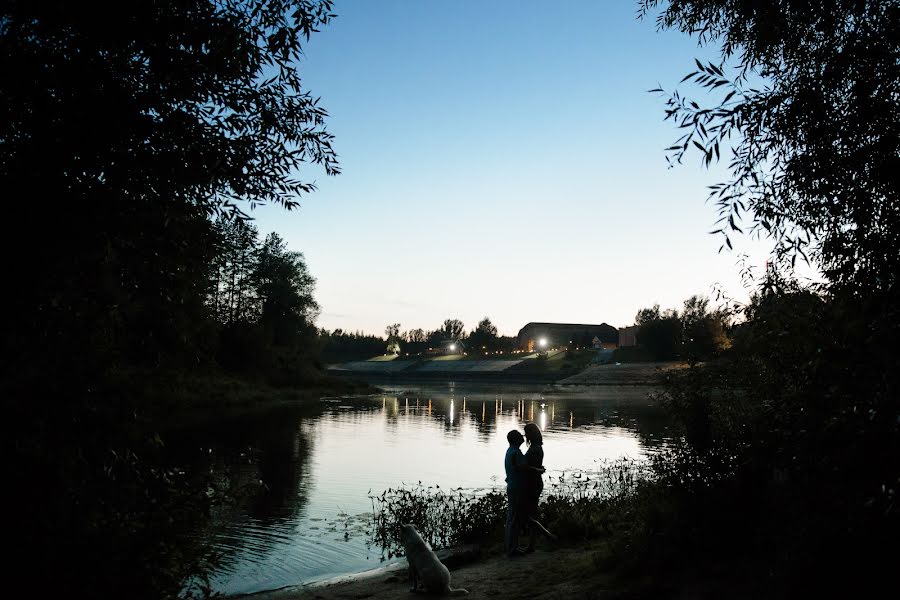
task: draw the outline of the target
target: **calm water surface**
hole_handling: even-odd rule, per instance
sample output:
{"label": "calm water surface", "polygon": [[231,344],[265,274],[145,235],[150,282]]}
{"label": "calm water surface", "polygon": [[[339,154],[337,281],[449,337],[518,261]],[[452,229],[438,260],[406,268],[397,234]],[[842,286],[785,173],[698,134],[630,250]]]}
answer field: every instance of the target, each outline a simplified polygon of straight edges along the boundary
{"label": "calm water surface", "polygon": [[654,388],[629,386],[570,389],[548,386],[461,384],[447,383],[396,387],[382,395],[322,400],[319,406],[297,410],[281,410],[194,428],[181,437],[180,446],[184,452],[201,450],[217,474],[246,490],[246,500],[221,510],[206,533],[225,554],[224,564],[214,579],[214,589],[227,594],[250,593],[382,566],[379,548],[369,548],[361,527],[372,508],[368,495],[403,484],[439,485],[443,487],[484,488],[504,486],[503,457],[507,447],[506,432],[533,420],[544,430],[545,465],[550,477],[572,469],[592,469],[599,460],[626,457],[640,458],[663,446],[668,439],[667,423],[649,397]]}

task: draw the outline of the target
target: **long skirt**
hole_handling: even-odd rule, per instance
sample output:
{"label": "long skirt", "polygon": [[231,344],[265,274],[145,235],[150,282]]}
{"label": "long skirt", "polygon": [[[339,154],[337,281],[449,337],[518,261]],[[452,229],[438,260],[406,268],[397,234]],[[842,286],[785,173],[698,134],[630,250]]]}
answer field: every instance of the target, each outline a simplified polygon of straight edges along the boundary
{"label": "long skirt", "polygon": [[530,519],[536,519],[538,515],[538,511],[539,499],[542,492],[542,486],[538,487],[527,487],[522,490],[519,495],[519,507],[517,511],[519,520],[525,530],[527,529]]}

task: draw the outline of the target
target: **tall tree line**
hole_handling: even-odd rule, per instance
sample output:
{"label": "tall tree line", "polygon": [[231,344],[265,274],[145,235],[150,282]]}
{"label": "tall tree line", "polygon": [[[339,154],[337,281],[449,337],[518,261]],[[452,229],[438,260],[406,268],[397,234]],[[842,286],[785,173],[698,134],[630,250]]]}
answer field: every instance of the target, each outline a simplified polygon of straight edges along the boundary
{"label": "tall tree line", "polygon": [[7,222],[33,236],[27,253],[13,236],[2,237],[8,280],[15,281],[16,294],[5,294],[2,374],[6,471],[17,516],[8,533],[17,550],[9,566],[21,582],[54,581],[58,587],[92,597],[172,597],[179,593],[186,578],[203,573],[200,554],[186,552],[187,532],[208,509],[205,474],[166,463],[156,432],[165,415],[148,422],[153,407],[172,390],[172,374],[214,368],[229,328],[242,329],[272,349],[265,361],[272,375],[290,381],[291,349],[298,349],[314,305],[305,295],[310,288],[299,259],[273,238],[256,250],[252,234],[234,230],[226,245],[214,223],[218,214],[238,215],[263,202],[290,209],[315,188],[307,178],[311,163],[330,175],[340,172],[323,108],[301,81],[299,66],[305,41],[334,17],[330,0],[201,0],[118,3],[37,2],[10,0],[0,3],[0,180]]}
{"label": "tall tree line", "polygon": [[309,375],[318,352],[314,320],[318,313],[318,306],[314,298],[315,281],[308,270],[302,254],[288,249],[283,239],[276,233],[269,233],[261,243],[256,227],[245,219],[223,216],[214,223],[217,242],[215,257],[211,264],[206,305],[216,322],[218,337],[216,356],[218,363],[228,369],[271,378],[277,383],[303,383],[303,377]]}
{"label": "tall tree line", "polygon": [[658,304],[639,310],[635,318],[635,324],[639,327],[637,336],[638,344],[655,360],[672,360],[678,358],[689,360],[701,360],[715,357],[730,345],[727,333],[730,326],[730,317],[724,309],[711,309],[709,297],[694,295],[684,301],[682,310],[674,309],[661,310]]}

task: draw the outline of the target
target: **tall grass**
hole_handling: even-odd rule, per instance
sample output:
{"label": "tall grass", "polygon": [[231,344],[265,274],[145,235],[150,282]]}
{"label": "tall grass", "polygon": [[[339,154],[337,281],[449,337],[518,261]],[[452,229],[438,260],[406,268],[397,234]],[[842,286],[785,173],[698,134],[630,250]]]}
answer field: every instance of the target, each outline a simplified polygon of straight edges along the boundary
{"label": "tall grass", "polygon": [[505,493],[498,490],[476,491],[459,489],[446,491],[438,486],[423,486],[420,482],[412,487],[390,488],[378,495],[370,495],[373,507],[373,543],[382,548],[382,558],[391,558],[402,554],[402,545],[400,541],[400,524],[413,524],[428,543],[435,549],[485,539],[498,523],[504,523],[506,504]]}
{"label": "tall grass", "polygon": [[625,458],[599,462],[596,469],[589,471],[575,471],[548,478],[548,484],[545,488],[545,501],[541,504],[540,517],[543,523],[562,540],[575,541],[610,535],[616,531],[621,520],[621,507],[633,502],[641,488],[654,479],[652,467],[650,461]]}
{"label": "tall grass", "polygon": [[[400,524],[413,523],[432,548],[444,548],[463,543],[483,543],[494,535],[500,540],[507,509],[506,490],[498,488],[487,490],[442,489],[438,486],[424,486],[420,482],[414,486],[391,488],[377,495],[370,495],[373,508],[373,545],[381,547],[383,559],[402,555],[403,549],[400,540]],[[564,541],[588,539],[612,531],[611,525],[616,519],[612,511],[634,496],[640,487],[651,479],[652,471],[647,461],[624,458],[614,461],[599,462],[596,469],[588,471],[569,471],[548,477],[541,506],[541,520]]]}

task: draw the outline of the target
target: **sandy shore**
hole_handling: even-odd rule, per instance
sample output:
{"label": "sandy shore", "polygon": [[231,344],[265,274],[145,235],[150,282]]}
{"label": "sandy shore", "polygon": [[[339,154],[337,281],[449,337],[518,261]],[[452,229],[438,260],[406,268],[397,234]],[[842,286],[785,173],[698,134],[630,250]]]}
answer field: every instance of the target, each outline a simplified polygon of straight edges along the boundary
{"label": "sandy shore", "polygon": [[[637,595],[611,589],[608,576],[598,572],[593,563],[593,554],[590,550],[569,548],[556,550],[539,550],[529,555],[513,559],[502,557],[488,558],[451,571],[452,587],[468,589],[468,598],[500,600],[529,599],[558,600],[573,598],[581,600],[639,598]],[[240,597],[244,600],[352,600],[369,599],[378,600],[422,598],[430,596],[410,593],[404,564],[309,585],[292,587]]]}

